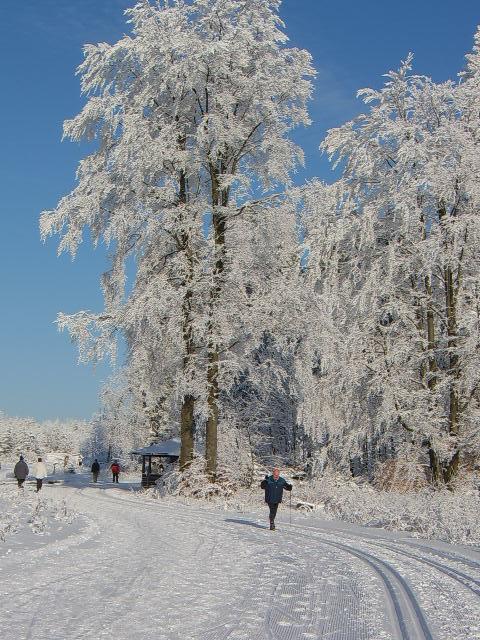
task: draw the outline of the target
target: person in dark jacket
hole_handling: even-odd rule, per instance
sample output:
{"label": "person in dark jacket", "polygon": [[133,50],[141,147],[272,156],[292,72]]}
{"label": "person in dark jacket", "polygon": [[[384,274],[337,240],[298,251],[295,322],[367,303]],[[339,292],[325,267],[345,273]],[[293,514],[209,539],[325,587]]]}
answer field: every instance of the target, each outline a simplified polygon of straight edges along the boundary
{"label": "person in dark jacket", "polygon": [[91,470],[93,478],[93,482],[97,483],[99,473],[100,471],[100,467],[99,463],[97,459],[95,459],[92,465]]}
{"label": "person in dark jacket", "polygon": [[14,474],[18,484],[18,488],[23,488],[24,483],[29,474],[29,468],[24,459],[21,455],[19,460],[16,464],[14,468]]}
{"label": "person in dark jacket", "polygon": [[117,461],[114,461],[110,467],[112,472],[113,479],[113,483],[117,483],[119,482],[119,478],[120,466]]}
{"label": "person in dark jacket", "polygon": [[269,518],[270,522],[270,530],[275,531],[275,519],[279,505],[282,501],[283,495],[283,490],[292,491],[293,486],[280,476],[280,472],[278,468],[274,468],[271,476],[266,475],[260,486],[265,490],[265,501],[268,505],[270,510]]}

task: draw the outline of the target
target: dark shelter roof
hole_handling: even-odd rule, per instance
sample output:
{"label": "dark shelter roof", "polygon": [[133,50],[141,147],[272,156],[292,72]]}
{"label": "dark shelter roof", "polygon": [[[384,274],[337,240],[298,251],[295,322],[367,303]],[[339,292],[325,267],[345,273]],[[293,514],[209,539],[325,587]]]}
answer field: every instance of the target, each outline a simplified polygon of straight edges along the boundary
{"label": "dark shelter roof", "polygon": [[132,454],[146,456],[150,455],[153,456],[173,456],[180,457],[180,438],[172,438],[172,439],[157,443],[153,443],[147,447],[146,447],[132,451]]}

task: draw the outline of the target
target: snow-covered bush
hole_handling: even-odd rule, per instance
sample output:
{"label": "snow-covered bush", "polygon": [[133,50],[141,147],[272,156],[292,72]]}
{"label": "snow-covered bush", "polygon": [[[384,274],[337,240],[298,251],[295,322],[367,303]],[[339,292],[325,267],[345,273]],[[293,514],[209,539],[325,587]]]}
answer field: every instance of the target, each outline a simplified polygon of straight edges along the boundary
{"label": "snow-covered bush", "polygon": [[64,499],[60,502],[55,504],[55,509],[53,513],[53,516],[55,520],[63,522],[67,524],[71,524],[77,516],[76,512],[71,509],[68,505],[66,500]]}
{"label": "snow-covered bush", "polygon": [[157,483],[157,489],[159,496],[163,497],[168,495],[190,497],[206,500],[217,499],[227,499],[232,497],[240,490],[240,481],[232,469],[220,464],[217,471],[216,483],[210,482],[204,471],[206,462],[204,458],[199,456],[195,458],[185,469],[181,471],[175,466],[168,468],[162,477]]}
{"label": "snow-covered bush", "polygon": [[71,509],[65,500],[58,501],[24,489],[19,489],[14,485],[2,485],[0,489],[0,541],[4,541],[9,537],[28,528],[35,534],[44,534],[57,527],[59,523],[71,524],[77,516],[76,512]]}
{"label": "snow-covered bush", "polygon": [[44,533],[47,527],[47,504],[45,500],[39,497],[28,520],[29,525],[34,533]]}
{"label": "snow-covered bush", "polygon": [[319,479],[313,483],[304,484],[296,487],[297,494],[322,508],[328,518],[336,518],[361,525],[408,532],[415,536],[437,539],[452,543],[475,544],[480,543],[480,523],[478,517],[480,510],[480,498],[478,491],[470,490],[459,491],[455,493],[447,490],[435,491],[429,488],[417,491],[379,491],[366,483],[358,484],[354,481],[346,482],[344,478],[332,476]]}
{"label": "snow-covered bush", "polygon": [[0,514],[0,541],[3,542],[18,529],[18,519],[17,514],[2,510]]}

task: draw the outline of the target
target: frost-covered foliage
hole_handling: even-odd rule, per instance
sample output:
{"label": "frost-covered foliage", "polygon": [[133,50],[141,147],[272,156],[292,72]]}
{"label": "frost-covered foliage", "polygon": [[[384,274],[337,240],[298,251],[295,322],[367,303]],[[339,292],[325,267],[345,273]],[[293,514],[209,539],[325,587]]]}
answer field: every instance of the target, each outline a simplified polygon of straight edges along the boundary
{"label": "frost-covered foliage", "polygon": [[448,490],[436,491],[429,489],[399,493],[395,491],[379,491],[364,483],[358,484],[352,481],[346,483],[344,477],[327,475],[325,477],[298,490],[305,500],[313,503],[329,517],[367,526],[384,528],[394,531],[405,531],[422,538],[437,539],[451,543],[479,545],[480,541],[480,524],[478,517],[480,506],[480,498],[478,490],[465,490],[454,493]]}
{"label": "frost-covered foliage", "polygon": [[[278,13],[280,0],[205,0],[150,2],[143,0],[127,11],[132,33],[113,45],[88,45],[79,72],[87,102],[81,113],[65,123],[64,135],[73,140],[96,140],[96,150],[79,164],[76,188],[41,218],[41,235],[60,234],[59,250],[76,254],[85,227],[90,229],[95,244],[104,243],[113,250],[111,270],[101,277],[106,307],[102,312],[58,316],[59,328],[67,328],[78,343],[83,361],[114,353],[114,336],[120,332],[127,342],[133,397],[143,400],[152,416],[162,413],[182,428],[182,464],[192,458],[195,432],[203,428],[209,474],[215,475],[217,455],[217,428],[223,412],[222,394],[241,367],[236,360],[270,325],[264,302],[279,297],[280,271],[269,271],[260,243],[262,238],[293,256],[296,250],[281,232],[295,226],[295,209],[282,209],[285,185],[289,185],[291,173],[303,159],[302,151],[288,136],[293,127],[310,123],[306,107],[311,91],[312,62],[309,53],[289,46]],[[126,266],[135,264],[134,286],[126,288]],[[288,223],[270,228],[277,206]],[[290,261],[282,267],[299,267]]]}
{"label": "frost-covered foliage", "polygon": [[462,82],[436,84],[429,78],[411,74],[412,55],[397,71],[388,73],[384,87],[378,91],[366,89],[359,92],[369,111],[327,135],[322,147],[342,170],[342,178],[332,186],[313,181],[302,190],[309,257],[307,281],[315,301],[310,316],[319,322],[304,356],[308,368],[304,369],[305,411],[315,438],[329,442],[332,457],[346,470],[354,457],[366,457],[370,462],[408,452],[414,476],[424,466],[434,484],[451,483],[462,464],[474,466],[480,450],[480,343],[479,339],[480,209],[478,126],[479,96],[472,87],[479,83],[476,48]]}
{"label": "frost-covered foliage", "polygon": [[0,462],[11,462],[18,459],[18,456],[22,454],[31,459],[38,455],[45,455],[49,453],[76,454],[82,454],[86,441],[91,437],[92,426],[90,422],[79,420],[50,420],[39,422],[31,418],[10,417],[0,412]]}
{"label": "frost-covered foliage", "polygon": [[111,269],[102,276],[104,310],[59,316],[58,322],[78,343],[82,361],[115,355],[116,336],[121,335],[128,351],[123,372],[104,389],[104,405],[91,444],[117,456],[143,442],[181,434],[180,467],[204,456],[210,485],[223,464],[236,462],[242,482],[254,479],[257,463],[299,465],[312,478],[330,466],[346,475],[365,475],[378,486],[394,490],[402,477],[407,488],[454,485],[459,473],[474,473],[480,450],[480,233],[479,216],[480,34],[459,80],[440,83],[412,73],[412,56],[387,75],[383,88],[360,90],[366,113],[330,131],[321,146],[341,175],[330,186],[317,180],[292,189],[292,174],[304,158],[301,149],[290,139],[293,128],[309,124],[312,68],[309,52],[290,47],[278,14],[279,0],[143,0],[126,12],[132,32],[114,44],[88,45],[78,71],[86,101],[83,111],[64,125],[65,138],[94,141],[94,151],[80,163],[75,189],[41,217],[41,236],[59,235],[59,250],[75,255],[87,228],[95,244],[110,247]]}
{"label": "frost-covered foliage", "polygon": [[114,376],[103,386],[101,394],[101,410],[92,419],[92,427],[91,436],[86,443],[84,449],[90,459],[96,457],[103,460],[110,460],[114,458],[121,458],[124,465],[131,460],[130,452],[158,436],[158,432],[152,433],[149,428],[150,424],[147,416],[142,406],[135,405],[133,395],[129,388],[129,384],[122,372]]}

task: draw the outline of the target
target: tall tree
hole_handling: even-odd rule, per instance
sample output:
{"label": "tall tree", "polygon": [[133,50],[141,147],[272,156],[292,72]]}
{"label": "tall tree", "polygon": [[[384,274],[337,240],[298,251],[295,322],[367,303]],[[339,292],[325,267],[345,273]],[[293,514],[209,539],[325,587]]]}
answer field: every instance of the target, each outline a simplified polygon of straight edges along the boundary
{"label": "tall tree", "polygon": [[[196,243],[203,243],[202,222],[205,203],[199,183],[198,161],[194,146],[186,143],[198,134],[196,98],[192,89],[191,54],[197,47],[190,8],[182,2],[160,6],[142,2],[127,12],[133,27],[133,34],[112,45],[85,46],[85,60],[79,68],[82,79],[82,92],[90,96],[86,106],[76,118],[65,123],[65,136],[74,140],[98,138],[97,151],[80,163],[77,188],[61,201],[56,210],[41,215],[42,236],[55,232],[63,235],[59,251],[67,249],[74,255],[81,240],[83,227],[90,227],[95,244],[101,241],[113,245],[112,269],[102,277],[106,309],[100,314],[83,313],[60,317],[60,326],[67,326],[79,343],[83,358],[102,357],[111,346],[113,332],[120,331],[126,337],[130,356],[137,350],[158,348],[163,341],[163,349],[152,356],[160,361],[168,355],[177,362],[177,353],[164,345],[179,345],[183,362],[179,385],[182,390],[181,424],[182,444],[181,463],[185,464],[193,455],[194,343],[192,309],[197,262]],[[132,292],[125,292],[125,266],[132,258],[138,267]]]}
{"label": "tall tree", "polygon": [[[390,72],[381,91],[363,90],[359,93],[371,107],[368,113],[329,133],[322,147],[342,165],[342,179],[333,187],[316,186],[318,204],[309,206],[316,212],[315,227],[330,231],[326,241],[321,231],[312,236],[316,261],[311,264],[318,281],[323,282],[322,303],[334,310],[329,319],[347,333],[353,345],[342,376],[350,375],[350,385],[361,399],[360,389],[368,389],[363,401],[365,424],[376,423],[376,429],[400,442],[415,444],[419,455],[427,450],[434,483],[449,483],[456,475],[464,446],[478,415],[478,376],[470,366],[479,359],[475,305],[477,295],[475,282],[480,269],[477,247],[478,225],[478,152],[475,128],[470,127],[470,114],[461,106],[465,88],[451,82],[436,85],[429,78],[411,75],[411,55],[397,72]],[[331,293],[347,303],[343,314],[331,297]],[[328,261],[314,246],[327,247]],[[330,207],[320,211],[328,200]]]}
{"label": "tall tree", "polygon": [[228,346],[230,337],[221,330],[220,316],[225,313],[225,283],[232,259],[227,246],[228,227],[231,220],[251,209],[257,209],[260,203],[256,194],[268,192],[289,182],[289,174],[302,159],[302,152],[287,136],[294,126],[309,123],[306,105],[311,93],[311,58],[307,52],[287,47],[278,12],[280,2],[276,0],[197,0],[192,5],[198,13],[196,25],[203,45],[196,53],[197,67],[195,92],[201,116],[199,148],[202,165],[207,172],[208,196],[212,224],[213,260],[208,308],[207,339],[207,393],[208,415],[206,433],[207,472],[214,477],[216,469],[221,355]]}
{"label": "tall tree", "polygon": [[[113,246],[112,268],[103,278],[105,310],[98,314],[83,313],[60,317],[60,325],[68,327],[87,358],[101,356],[111,347],[112,332],[121,331],[134,345],[146,338],[142,326],[147,323],[173,343],[180,334],[182,347],[181,405],[182,465],[193,456],[194,411],[205,411],[207,471],[214,478],[216,469],[221,359],[231,342],[220,321],[225,312],[225,280],[231,260],[226,246],[230,221],[250,211],[261,210],[261,202],[289,180],[289,174],[302,159],[302,152],[287,136],[292,127],[309,122],[306,107],[311,91],[311,61],[308,53],[287,46],[278,12],[279,0],[200,0],[153,3],[143,0],[127,12],[133,32],[115,44],[88,45],[79,71],[88,103],[77,117],[65,123],[65,136],[74,140],[97,139],[97,150],[79,164],[77,187],[41,218],[42,237],[55,233],[63,235],[58,251],[69,250],[74,256],[82,238],[82,229],[89,226],[95,243],[102,241]],[[139,268],[132,292],[125,290],[125,266],[132,258]],[[206,220],[210,220],[210,249],[204,245]],[[205,350],[206,374],[198,371]],[[195,401],[205,396],[196,410]]]}

